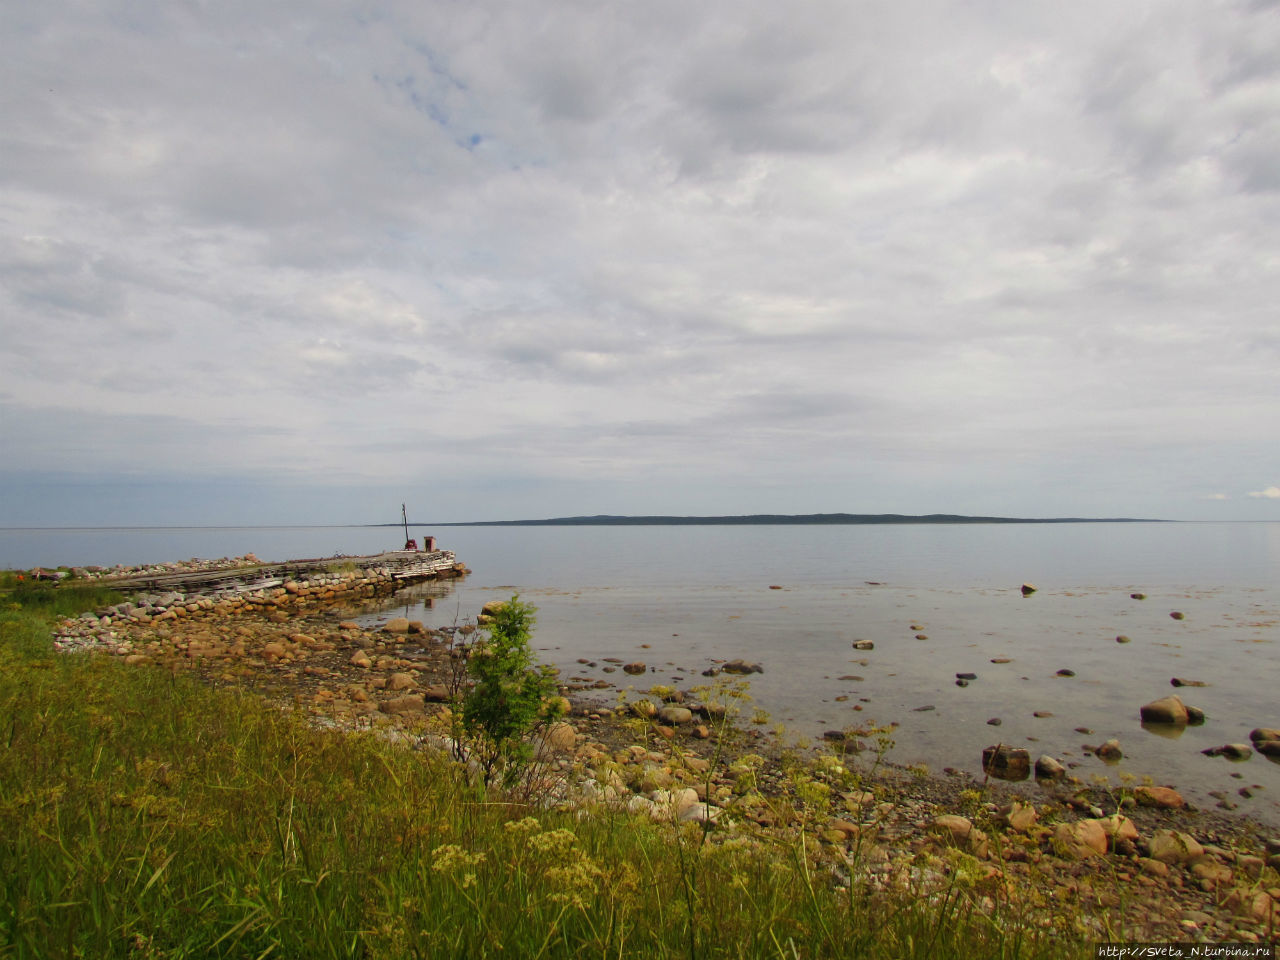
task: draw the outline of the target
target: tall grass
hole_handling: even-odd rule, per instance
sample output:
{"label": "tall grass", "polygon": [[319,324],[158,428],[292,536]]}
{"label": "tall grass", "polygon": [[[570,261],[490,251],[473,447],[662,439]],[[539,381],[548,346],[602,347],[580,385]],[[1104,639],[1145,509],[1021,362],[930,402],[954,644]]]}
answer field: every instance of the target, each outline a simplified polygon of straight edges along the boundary
{"label": "tall grass", "polygon": [[115,590],[92,582],[73,579],[58,582],[33,580],[29,575],[11,571],[0,571],[0,610],[22,610],[50,617],[73,617],[90,610],[120,602],[125,597]]}
{"label": "tall grass", "polygon": [[875,896],[855,882],[839,890],[802,841],[771,846],[743,838],[707,842],[696,827],[685,833],[605,810],[584,818],[529,809],[476,791],[451,763],[375,737],[318,731],[247,694],[212,690],[159,669],[132,668],[102,657],[53,655],[44,617],[24,608],[0,613],[0,955],[6,958],[351,957],[1039,957],[1071,952],[1023,927],[1016,915],[980,910],[958,888],[919,896]]}

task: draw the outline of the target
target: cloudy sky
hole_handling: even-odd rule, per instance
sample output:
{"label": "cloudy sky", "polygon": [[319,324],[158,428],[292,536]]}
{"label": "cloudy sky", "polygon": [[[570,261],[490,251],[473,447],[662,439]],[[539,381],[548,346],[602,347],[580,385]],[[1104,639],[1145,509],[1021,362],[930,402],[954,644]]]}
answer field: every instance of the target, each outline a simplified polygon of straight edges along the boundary
{"label": "cloudy sky", "polygon": [[402,501],[424,522],[617,513],[879,512],[1280,520],[1280,4],[1271,0],[1032,0],[777,0],[253,2],[247,0],[6,3],[0,55],[0,525],[394,521]]}

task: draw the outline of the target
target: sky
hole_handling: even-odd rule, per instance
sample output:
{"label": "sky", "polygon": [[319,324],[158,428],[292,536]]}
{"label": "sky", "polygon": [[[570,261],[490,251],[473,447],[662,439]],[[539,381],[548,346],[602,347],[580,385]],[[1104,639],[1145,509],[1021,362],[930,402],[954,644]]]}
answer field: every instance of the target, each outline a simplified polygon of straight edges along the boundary
{"label": "sky", "polygon": [[1275,0],[948,0],[647,0],[393,0],[45,1],[5,3],[0,66],[0,526],[392,522],[407,501],[411,519],[434,522],[596,514],[879,513],[1280,520],[1280,6]]}

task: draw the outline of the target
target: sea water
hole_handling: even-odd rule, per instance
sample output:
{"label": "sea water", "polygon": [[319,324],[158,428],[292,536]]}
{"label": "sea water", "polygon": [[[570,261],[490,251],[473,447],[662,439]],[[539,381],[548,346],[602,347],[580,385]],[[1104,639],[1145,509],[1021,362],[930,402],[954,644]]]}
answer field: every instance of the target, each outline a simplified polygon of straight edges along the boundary
{"label": "sea water", "polygon": [[[1242,764],[1202,755],[1202,749],[1247,740],[1252,727],[1280,725],[1280,649],[1280,523],[1089,523],[1083,524],[824,526],[451,527],[427,529],[474,571],[468,578],[395,598],[363,618],[370,625],[397,614],[441,626],[473,619],[485,601],[517,595],[539,607],[535,643],[542,659],[581,681],[606,679],[633,696],[656,684],[689,688],[710,683],[702,672],[733,657],[759,662],[746,715],[785,737],[815,738],[825,731],[894,723],[892,761],[980,773],[981,748],[1001,742],[1060,757],[1083,779],[1167,783],[1209,806],[1221,795],[1263,820],[1280,821],[1280,767],[1257,754]],[[373,553],[402,545],[398,528],[321,527],[159,530],[0,531],[0,566],[132,563],[254,554],[264,560]],[[1169,739],[1141,727],[1137,713],[1141,704],[1175,692],[1208,714],[1208,722]],[[1125,758],[1112,766],[1085,748],[1118,738]],[[606,658],[646,664],[643,676],[604,672]],[[978,674],[966,687],[956,685],[956,673]],[[1205,684],[1174,689],[1173,677]],[[1024,581],[1039,588],[1024,598]]]}

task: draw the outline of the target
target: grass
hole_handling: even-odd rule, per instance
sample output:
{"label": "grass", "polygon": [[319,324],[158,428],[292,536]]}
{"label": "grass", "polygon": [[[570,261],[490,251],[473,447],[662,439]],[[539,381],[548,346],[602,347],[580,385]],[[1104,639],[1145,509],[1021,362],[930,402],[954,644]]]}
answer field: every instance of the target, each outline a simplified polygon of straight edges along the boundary
{"label": "grass", "polygon": [[1024,926],[1016,912],[988,903],[962,884],[884,897],[855,882],[840,887],[807,840],[767,842],[725,831],[677,830],[603,810],[586,818],[531,809],[476,790],[450,762],[367,735],[322,732],[248,694],[210,689],[162,670],[130,667],[102,656],[53,654],[48,624],[65,600],[18,591],[0,599],[0,870],[0,958],[119,958],[734,957],[1039,957],[1082,954],[1081,948]]}

